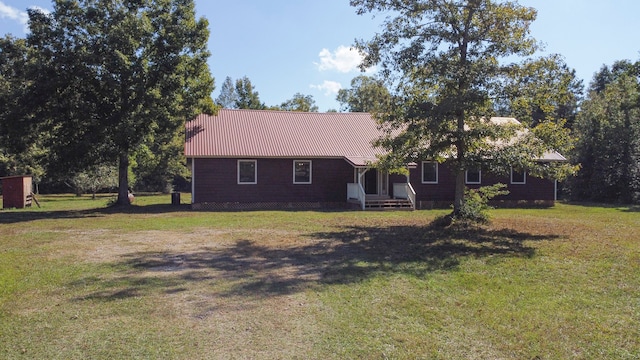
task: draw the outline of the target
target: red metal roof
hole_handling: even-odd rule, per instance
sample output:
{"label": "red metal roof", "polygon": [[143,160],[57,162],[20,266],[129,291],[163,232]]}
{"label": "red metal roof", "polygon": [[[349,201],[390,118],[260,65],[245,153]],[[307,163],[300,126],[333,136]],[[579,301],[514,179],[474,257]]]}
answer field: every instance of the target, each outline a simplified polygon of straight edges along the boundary
{"label": "red metal roof", "polygon": [[358,167],[376,160],[376,155],[382,153],[382,149],[372,147],[371,142],[382,135],[371,115],[366,113],[313,113],[259,110],[243,110],[221,109],[216,116],[201,115],[186,124],[186,137],[185,154],[188,158],[215,157],[251,158],[266,157],[345,158]]}
{"label": "red metal roof", "polygon": [[[270,157],[293,158],[344,158],[355,166],[364,166],[377,160],[377,155],[384,153],[383,149],[373,147],[372,141],[378,139],[383,133],[371,115],[367,113],[313,113],[282,111],[256,110],[221,109],[216,116],[201,115],[186,124],[186,135],[185,154],[187,158],[261,158]],[[540,161],[565,161],[564,157],[556,152],[547,152]],[[514,118],[492,118],[491,121],[500,124],[507,122],[519,123]]]}

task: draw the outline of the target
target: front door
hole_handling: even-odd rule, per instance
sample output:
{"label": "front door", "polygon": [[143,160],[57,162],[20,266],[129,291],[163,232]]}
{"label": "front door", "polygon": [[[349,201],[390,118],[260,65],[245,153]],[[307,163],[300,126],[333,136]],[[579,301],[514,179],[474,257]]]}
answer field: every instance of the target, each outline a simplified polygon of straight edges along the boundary
{"label": "front door", "polygon": [[371,195],[375,195],[386,196],[389,194],[388,185],[388,173],[385,171],[379,171],[376,169],[370,169],[365,173],[364,180],[364,189],[366,194]]}
{"label": "front door", "polygon": [[375,169],[370,169],[365,173],[364,180],[364,189],[366,194],[371,195],[377,195],[378,193],[378,171]]}

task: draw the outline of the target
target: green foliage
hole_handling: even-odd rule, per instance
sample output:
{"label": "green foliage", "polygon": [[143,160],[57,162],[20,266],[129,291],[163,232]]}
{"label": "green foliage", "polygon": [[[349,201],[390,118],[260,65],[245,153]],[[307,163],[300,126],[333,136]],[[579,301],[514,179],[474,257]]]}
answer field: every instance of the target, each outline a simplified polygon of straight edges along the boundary
{"label": "green foliage", "polygon": [[374,77],[361,75],[351,79],[351,89],[339,89],[336,99],[341,105],[341,111],[358,112],[366,112],[373,113],[382,112],[387,109],[391,101],[391,96],[383,81]]}
{"label": "green foliage", "polygon": [[117,167],[110,165],[102,164],[100,165],[94,166],[73,176],[70,180],[71,186],[72,184],[78,196],[85,193],[91,193],[94,200],[97,192],[103,189],[111,190],[118,186],[118,176]]}
{"label": "green foliage", "polygon": [[29,112],[32,107],[26,100],[26,94],[31,83],[29,79],[29,48],[25,40],[7,36],[0,39],[0,176],[31,174],[38,183],[45,173],[45,162],[48,152],[43,143],[47,134],[42,134],[33,117]]}
{"label": "green foliage", "polygon": [[578,112],[578,105],[583,92],[582,80],[577,78],[575,70],[569,68],[559,54],[555,54],[537,59],[531,59],[524,61],[520,70],[516,72],[514,77],[506,79],[503,98],[497,98],[496,105],[498,113],[507,116],[512,116],[532,127],[546,121],[551,121],[557,123],[563,123],[568,129],[572,127]]}
{"label": "green foliage", "polygon": [[367,68],[378,64],[381,68],[381,77],[395,88],[391,105],[385,112],[376,114],[387,134],[376,143],[391,152],[382,162],[385,167],[395,168],[426,159],[442,160],[446,158],[456,170],[454,212],[459,212],[463,204],[465,169],[487,165],[502,171],[508,171],[510,157],[517,157],[520,163],[527,163],[532,170],[540,164],[536,161],[542,153],[553,150],[549,144],[520,134],[526,133],[526,128],[512,123],[496,123],[488,120],[493,116],[508,83],[527,78],[538,81],[545,78],[532,63],[514,64],[513,60],[533,55],[538,48],[536,40],[530,37],[529,27],[536,17],[536,10],[517,3],[487,0],[456,0],[440,1],[418,0],[406,1],[368,0],[350,0],[358,13],[379,12],[389,14],[383,25],[383,31],[368,41],[357,41],[356,46],[365,56],[361,68]]}
{"label": "green foliage", "polygon": [[259,97],[259,93],[256,91],[248,77],[245,76],[241,79],[236,80],[235,87],[235,92],[236,96],[235,103],[235,108],[240,109],[246,109],[263,110],[267,108],[265,104],[260,101]]}
{"label": "green foliage", "polygon": [[469,222],[474,223],[488,223],[490,218],[489,217],[488,210],[494,208],[489,205],[489,201],[498,196],[503,195],[508,195],[509,191],[505,190],[507,186],[504,184],[499,183],[489,186],[485,186],[475,189],[467,188],[465,191],[465,198],[459,212],[453,215],[455,221]]}
{"label": "green foliage", "polygon": [[227,109],[231,109],[235,108],[238,100],[238,95],[235,90],[234,86],[233,81],[231,77],[227,76],[221,86],[220,94],[216,99],[215,103],[221,107]]}
{"label": "green foliage", "polygon": [[137,180],[135,188],[138,191],[145,191],[169,193],[173,190],[173,182],[176,177],[188,178],[189,172],[186,166],[183,153],[184,147],[184,140],[183,134],[177,134],[171,139],[149,139],[136,150],[133,155],[132,170]]}
{"label": "green foliage", "polygon": [[203,110],[214,111],[210,96],[214,85],[207,64],[208,22],[204,19],[196,20],[193,0],[91,0],[71,1],[57,0],[52,13],[46,14],[33,10],[29,11],[31,32],[27,41],[34,50],[34,65],[33,94],[38,94],[37,101],[36,117],[43,120],[51,137],[48,145],[53,152],[50,161],[59,172],[80,170],[97,163],[119,162],[119,204],[127,204],[129,158],[146,139],[171,139],[184,128],[184,122]]}
{"label": "green foliage", "polygon": [[640,202],[640,69],[640,62],[633,64],[627,61],[614,63],[613,68],[605,67],[595,75],[588,98],[584,102],[574,130],[578,139],[574,159],[581,164],[581,169],[570,185],[573,199],[610,202],[635,203]]}
{"label": "green foliage", "polygon": [[318,106],[316,105],[312,95],[304,95],[300,93],[295,93],[293,98],[288,100],[284,102],[280,105],[280,109],[286,111],[311,112],[318,112]]}

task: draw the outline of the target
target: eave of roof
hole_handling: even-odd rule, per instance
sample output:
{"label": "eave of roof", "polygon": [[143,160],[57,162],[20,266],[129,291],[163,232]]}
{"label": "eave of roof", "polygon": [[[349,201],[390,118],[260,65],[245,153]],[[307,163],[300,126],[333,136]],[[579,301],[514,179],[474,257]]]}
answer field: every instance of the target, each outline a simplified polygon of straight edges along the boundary
{"label": "eave of roof", "polygon": [[[371,142],[383,135],[376,122],[369,113],[309,113],[280,111],[221,109],[216,116],[200,115],[186,124],[185,154],[187,158],[343,158],[355,167],[364,167],[376,162],[379,156],[385,153],[383,149],[374,147]],[[562,155],[556,152],[547,152],[539,161],[568,161]],[[515,118],[491,118],[495,124],[519,123]]]}

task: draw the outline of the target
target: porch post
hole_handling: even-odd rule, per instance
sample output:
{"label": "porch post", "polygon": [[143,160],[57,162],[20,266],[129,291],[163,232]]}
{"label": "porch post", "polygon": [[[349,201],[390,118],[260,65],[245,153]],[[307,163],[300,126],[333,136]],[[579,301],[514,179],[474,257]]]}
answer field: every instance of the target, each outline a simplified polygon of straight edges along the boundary
{"label": "porch post", "polygon": [[364,186],[364,182],[363,179],[365,174],[368,170],[367,168],[363,169],[364,168],[358,168],[358,183],[362,186]]}

